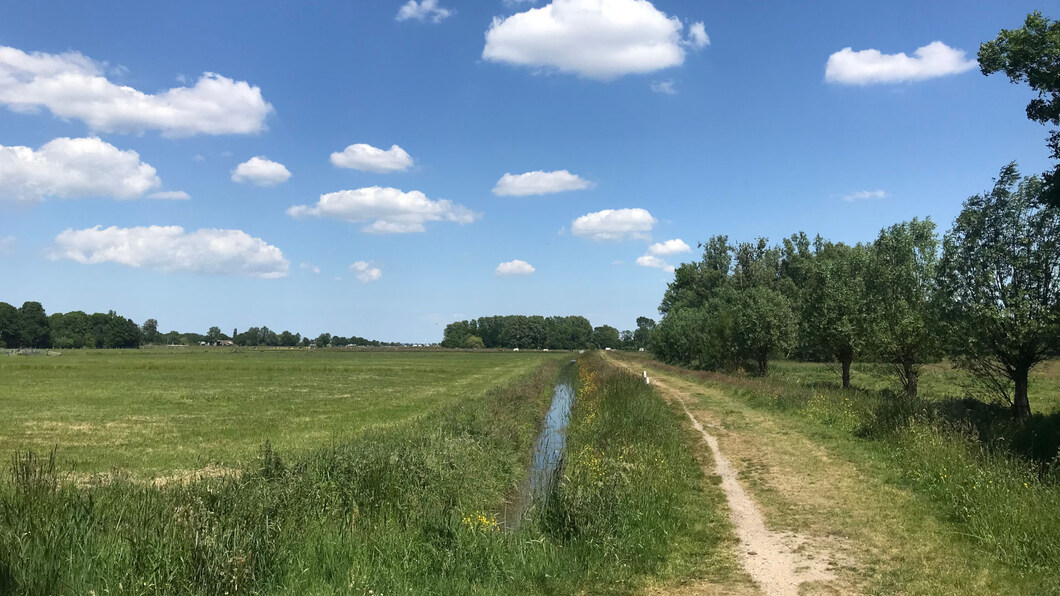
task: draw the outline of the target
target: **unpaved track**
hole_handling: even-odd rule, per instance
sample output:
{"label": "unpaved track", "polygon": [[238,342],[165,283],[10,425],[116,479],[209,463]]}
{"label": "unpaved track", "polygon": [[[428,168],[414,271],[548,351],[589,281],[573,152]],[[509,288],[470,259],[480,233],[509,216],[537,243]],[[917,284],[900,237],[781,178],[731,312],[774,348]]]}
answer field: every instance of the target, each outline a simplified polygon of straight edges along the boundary
{"label": "unpaved track", "polygon": [[[714,470],[704,470],[708,475],[714,473],[721,478],[721,486],[726,496],[731,518],[740,542],[739,558],[744,568],[761,590],[767,595],[792,596],[807,592],[822,593],[852,593],[852,586],[840,584],[833,570],[840,558],[835,542],[791,532],[778,532],[769,529],[759,507],[740,483],[738,474],[720,448],[717,438],[711,434],[689,409],[687,403],[694,400],[687,392],[675,386],[684,383],[666,376],[660,377],[658,371],[653,371],[651,382],[669,402],[679,405],[708,446],[714,458]],[[633,364],[609,357],[609,361],[635,374],[640,374]]]}

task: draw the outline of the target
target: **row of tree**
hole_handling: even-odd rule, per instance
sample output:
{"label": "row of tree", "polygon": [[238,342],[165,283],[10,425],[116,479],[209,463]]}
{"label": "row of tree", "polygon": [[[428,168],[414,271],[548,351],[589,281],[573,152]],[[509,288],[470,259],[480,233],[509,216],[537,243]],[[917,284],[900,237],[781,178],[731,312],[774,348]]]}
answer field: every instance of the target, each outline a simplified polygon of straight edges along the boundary
{"label": "row of tree", "polygon": [[712,237],[704,246],[701,261],[680,265],[659,309],[665,315],[653,333],[652,349],[664,361],[709,369],[743,368],[759,375],[766,373],[769,357],[781,355],[840,362],[844,388],[850,385],[850,364],[858,358],[892,363],[906,394],[916,396],[920,366],[947,356],[977,376],[998,395],[1010,400],[1017,416],[1029,416],[1028,373],[1040,361],[1058,355],[1060,343],[1060,209],[1045,201],[1043,183],[1037,176],[1022,178],[1013,163],[1004,168],[991,191],[969,198],[949,233],[940,241],[931,219],[907,221],[882,230],[873,243],[852,246],[797,234],[772,247],[765,241],[731,244],[725,236]]}
{"label": "row of tree", "polygon": [[446,348],[565,349],[635,349],[647,347],[651,328],[656,324],[646,317],[639,318],[637,331],[621,331],[610,325],[594,326],[583,316],[551,317],[517,315],[481,317],[477,319],[453,322],[445,328],[441,345]]}
{"label": "row of tree", "polygon": [[142,345],[198,345],[202,343],[215,344],[228,340],[239,346],[314,346],[322,347],[355,345],[372,347],[402,345],[371,340],[356,336],[347,337],[323,333],[314,339],[286,331],[277,334],[266,327],[253,327],[240,334],[234,329],[231,336],[223,334],[219,327],[211,327],[206,334],[172,331],[163,334],[159,332],[157,319],[148,319],[141,327],[114,312],[87,314],[81,311],[48,314],[39,302],[27,301],[19,308],[0,301],[0,348],[57,348],[61,349],[90,348],[110,349],[119,348],[136,348]]}
{"label": "row of tree", "polygon": [[[801,233],[770,249],[765,241],[731,246],[725,236],[713,237],[706,245],[702,261],[679,267],[659,309],[665,315],[654,335],[654,350],[665,360],[709,368],[744,367],[764,375],[770,355],[786,353],[804,358],[830,358],[842,363],[844,388],[850,385],[850,363],[856,358],[871,358],[892,363],[908,395],[916,395],[919,366],[947,355],[1001,398],[1010,400],[1016,416],[1029,417],[1028,374],[1037,363],[1060,354],[1060,164],[1039,177],[1022,178],[1012,163],[1003,168],[991,191],[970,198],[940,245],[931,220],[905,222],[883,230],[873,244],[848,246],[817,239],[813,244]],[[1002,72],[1014,83],[1026,83],[1038,94],[1025,109],[1030,121],[1060,126],[1060,23],[1033,11],[1020,29],[1002,30],[995,39],[981,44],[977,59],[984,76]],[[1053,159],[1060,159],[1060,131],[1053,129],[1047,143]]]}
{"label": "row of tree", "polygon": [[140,346],[142,330],[132,321],[113,312],[88,314],[78,311],[48,315],[39,302],[26,301],[20,308],[0,301],[0,347],[17,348],[127,348]]}

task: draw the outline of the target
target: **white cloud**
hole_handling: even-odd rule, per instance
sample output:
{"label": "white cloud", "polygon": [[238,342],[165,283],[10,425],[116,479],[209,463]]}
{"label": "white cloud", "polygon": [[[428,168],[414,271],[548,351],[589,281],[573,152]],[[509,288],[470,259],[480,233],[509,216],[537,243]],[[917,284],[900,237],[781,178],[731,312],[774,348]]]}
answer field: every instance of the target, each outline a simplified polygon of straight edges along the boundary
{"label": "white cloud", "polygon": [[189,200],[191,197],[186,191],[159,191],[147,195],[148,198],[160,200]]}
{"label": "white cloud", "polygon": [[636,263],[641,266],[661,269],[668,272],[672,272],[676,269],[657,256],[653,255],[644,255],[637,258]]}
{"label": "white cloud", "polygon": [[367,144],[351,144],[341,152],[333,152],[330,157],[331,164],[340,167],[378,173],[387,173],[408,170],[413,164],[413,158],[404,150],[395,144],[388,150],[383,150]]}
{"label": "white cloud", "polygon": [[513,276],[528,275],[534,273],[536,269],[526,261],[516,259],[508,262],[500,263],[494,271],[497,276]]}
{"label": "white cloud", "polygon": [[869,199],[882,199],[888,197],[884,190],[878,190],[872,191],[862,190],[847,195],[843,197],[843,200],[850,202]]}
{"label": "white cloud", "polygon": [[702,49],[710,44],[710,38],[706,32],[704,23],[700,22],[694,22],[689,28],[688,44],[697,49]]}
{"label": "white cloud", "polygon": [[371,222],[361,230],[372,233],[400,233],[425,232],[425,222],[436,221],[451,221],[462,225],[473,222],[481,216],[465,207],[447,200],[431,200],[419,191],[404,192],[395,188],[375,186],[353,190],[345,190],[321,195],[316,206],[299,205],[290,207],[286,212],[293,217],[303,217],[308,216],[325,217],[357,223]]}
{"label": "white cloud", "polygon": [[55,238],[55,246],[50,255],[51,260],[70,259],[82,264],[116,263],[136,268],[152,269],[164,272],[184,272],[243,276],[267,279],[285,277],[290,265],[278,248],[238,230],[202,229],[189,233],[179,226],[157,226],[125,228],[96,226],[81,230],[66,229]]}
{"label": "white cloud", "polygon": [[27,53],[12,47],[0,46],[0,103],[17,112],[30,113],[46,108],[59,118],[83,120],[93,131],[139,133],[148,130],[159,130],[164,136],[183,137],[199,134],[251,134],[265,131],[265,118],[274,108],[262,98],[260,89],[243,81],[236,81],[214,73],[204,73],[192,87],[178,87],[151,94],[110,82],[105,75],[107,64],[96,62],[77,52],[59,54]]}
{"label": "white cloud", "polygon": [[380,268],[372,267],[370,263],[363,261],[354,262],[349,269],[356,272],[356,278],[363,283],[368,283],[376,281],[382,277],[382,272]]}
{"label": "white cloud", "polygon": [[13,236],[8,236],[0,238],[0,256],[6,256],[14,253],[16,244],[16,238]]}
{"label": "white cloud", "polygon": [[300,264],[300,269],[310,271],[315,274],[320,274],[321,272],[319,267],[310,263],[304,262]]}
{"label": "white cloud", "polygon": [[672,239],[664,242],[652,244],[648,249],[649,254],[657,256],[666,256],[688,252],[691,252],[691,247],[680,239]]}
{"label": "white cloud", "polygon": [[95,137],[85,138],[57,138],[47,143],[37,150],[22,146],[0,146],[0,199],[35,201],[48,197],[72,198],[91,197],[112,197],[118,199],[135,199],[160,186],[161,182],[152,166],[142,162],[138,153],[132,150],[123,151]]}
{"label": "white cloud", "polygon": [[827,61],[825,79],[831,83],[854,85],[863,85],[879,83],[894,83],[919,81],[962,73],[975,68],[977,64],[976,60],[966,59],[965,51],[951,48],[938,40],[916,50],[913,58],[904,53],[892,54],[884,54],[874,49],[855,51],[848,47],[832,54]]}
{"label": "white cloud", "polygon": [[668,80],[664,81],[657,81],[651,83],[650,87],[653,92],[671,95],[677,94],[673,80]]}
{"label": "white cloud", "polygon": [[609,209],[583,215],[572,222],[571,231],[573,235],[585,237],[598,241],[632,239],[648,239],[656,220],[648,211],[640,208],[610,210]]}
{"label": "white cloud", "polygon": [[258,186],[269,187],[285,182],[292,176],[289,170],[282,164],[268,159],[263,156],[256,156],[238,165],[232,172],[231,179],[239,183],[250,183]]}
{"label": "white cloud", "polygon": [[536,171],[515,175],[506,172],[492,190],[493,194],[500,196],[517,196],[540,195],[565,191],[586,189],[592,187],[592,183],[564,169],[552,172]]}
{"label": "white cloud", "polygon": [[487,32],[482,57],[487,60],[562,72],[599,80],[608,80],[630,74],[648,73],[682,64],[686,55],[685,48],[701,48],[709,43],[703,24],[696,22],[689,27],[689,38],[682,38],[683,24],[677,17],[671,17],[657,9],[648,0],[555,0],[549,4],[504,18],[495,17]]}
{"label": "white cloud", "polygon": [[396,17],[396,21],[403,21],[412,19],[417,20],[422,22],[429,21],[433,23],[438,23],[454,14],[453,10],[439,6],[438,0],[410,0],[399,9]]}
{"label": "white cloud", "polygon": [[192,160],[198,163],[206,162],[205,161],[205,157],[200,154],[195,154],[192,158]]}

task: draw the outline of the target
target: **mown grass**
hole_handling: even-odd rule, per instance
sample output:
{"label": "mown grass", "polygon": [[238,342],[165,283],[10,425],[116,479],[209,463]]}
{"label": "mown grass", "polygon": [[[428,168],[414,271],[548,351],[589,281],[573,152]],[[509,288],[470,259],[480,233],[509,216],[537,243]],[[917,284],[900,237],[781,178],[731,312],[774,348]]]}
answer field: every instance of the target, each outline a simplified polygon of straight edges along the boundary
{"label": "mown grass", "polygon": [[569,431],[570,459],[559,475],[550,498],[534,507],[518,530],[506,533],[499,526],[500,513],[526,477],[531,445],[551,396],[559,365],[555,358],[514,382],[436,407],[428,414],[405,422],[371,427],[354,437],[307,451],[290,453],[265,445],[255,460],[232,475],[164,486],[120,480],[88,487],[61,482],[53,460],[23,454],[14,458],[11,473],[0,484],[0,593],[39,594],[287,594],[626,593],[648,583],[702,577],[726,579],[736,571],[727,547],[732,540],[717,488],[704,478],[685,446],[680,420],[645,386],[626,374],[603,373],[600,361],[588,364]]}
{"label": "mown grass", "polygon": [[953,396],[962,384],[952,381],[957,372],[943,366],[928,370],[921,384],[921,397],[913,401],[892,390],[871,365],[857,370],[852,391],[840,389],[827,364],[784,363],[771,367],[771,375],[765,379],[701,372],[695,373],[661,365],[656,365],[716,385],[752,406],[797,418],[811,436],[836,448],[924,498],[936,515],[982,556],[1012,572],[1022,582],[1012,590],[1030,593],[1060,593],[1060,518],[1053,514],[1060,510],[1060,428],[1056,414],[1037,414],[1027,422],[1014,421],[1007,409]]}
{"label": "mown grass", "polygon": [[0,357],[0,458],[7,459],[17,448],[45,452],[57,444],[62,469],[85,477],[118,469],[137,478],[179,474],[207,467],[234,467],[254,457],[259,446],[268,439],[278,449],[286,451],[311,448],[340,437],[348,437],[373,424],[405,420],[437,406],[480,397],[485,391],[524,375],[550,357],[544,354],[341,351],[195,349],[162,350],[70,350],[57,357]]}

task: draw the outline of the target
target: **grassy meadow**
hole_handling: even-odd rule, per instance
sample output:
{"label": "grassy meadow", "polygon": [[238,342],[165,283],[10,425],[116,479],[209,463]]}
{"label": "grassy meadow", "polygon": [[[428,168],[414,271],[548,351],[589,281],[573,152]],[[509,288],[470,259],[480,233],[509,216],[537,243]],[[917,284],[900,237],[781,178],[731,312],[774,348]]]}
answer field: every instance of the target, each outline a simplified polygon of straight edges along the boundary
{"label": "grassy meadow", "polygon": [[[0,484],[0,593],[39,594],[392,594],[629,593],[695,581],[717,586],[749,586],[733,555],[734,539],[719,487],[701,472],[682,419],[638,378],[620,372],[588,354],[571,374],[568,354],[248,354],[192,353],[178,356],[170,378],[178,378],[181,368],[199,370],[200,379],[229,379],[232,385],[304,387],[312,382],[331,399],[302,395],[267,424],[283,427],[283,416],[305,416],[315,406],[318,418],[339,392],[361,395],[320,434],[304,434],[287,446],[257,443],[248,459],[231,456],[235,473],[160,484],[118,476],[96,483],[63,482],[64,462],[20,450]],[[546,496],[532,503],[517,530],[506,530],[503,521],[528,477],[532,448],[558,379],[574,376],[577,395],[568,428],[568,451]],[[370,413],[359,418],[355,403],[374,404],[370,391],[357,392],[330,376],[356,376],[371,381],[389,367],[395,369]],[[149,363],[164,370],[168,364],[152,355],[85,354],[83,364],[99,356],[135,372]],[[284,399],[282,390],[266,402],[245,391],[243,409],[254,424],[266,425],[260,405]],[[65,366],[57,359],[17,363],[21,367]],[[358,432],[339,432],[343,419],[359,421]],[[95,461],[107,461],[108,445],[99,445]],[[406,396],[403,409],[392,403],[398,395]],[[301,373],[282,380],[283,370]],[[202,372],[211,363],[221,370]],[[255,376],[255,361],[265,369]]]}
{"label": "grassy meadow", "polygon": [[222,469],[252,459],[266,439],[280,451],[304,450],[357,434],[369,426],[402,421],[439,407],[482,396],[489,389],[509,383],[558,355],[534,353],[464,353],[364,351],[247,350],[186,348],[141,350],[68,350],[57,356],[0,356],[0,458],[6,460],[18,449],[46,452],[57,445],[61,469],[82,477],[117,470],[140,478],[184,474],[205,468]]}
{"label": "grassy meadow", "polygon": [[[957,369],[945,362],[924,365],[919,381],[919,392],[924,399],[936,401],[952,398],[962,398],[967,396],[987,401],[993,400],[993,396],[986,393],[967,372]],[[1049,360],[1033,369],[1030,376],[1029,397],[1032,411],[1048,414],[1060,411],[1060,360]],[[827,387],[832,386],[839,387],[841,383],[841,371],[838,364],[786,361],[770,361],[770,371],[772,376],[798,383]],[[852,384],[861,391],[899,390],[893,367],[887,364],[856,362],[852,366]]]}

